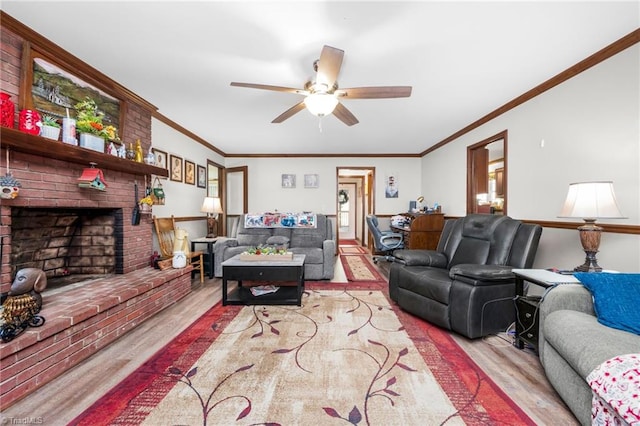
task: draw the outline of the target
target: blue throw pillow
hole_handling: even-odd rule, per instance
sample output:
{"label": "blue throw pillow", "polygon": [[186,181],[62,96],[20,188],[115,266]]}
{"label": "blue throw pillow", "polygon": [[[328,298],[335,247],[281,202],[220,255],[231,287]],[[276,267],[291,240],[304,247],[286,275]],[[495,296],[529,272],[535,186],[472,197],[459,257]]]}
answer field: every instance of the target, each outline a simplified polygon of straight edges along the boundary
{"label": "blue throw pillow", "polygon": [[575,277],[591,292],[594,300],[594,308],[599,322],[607,326],[631,332],[640,335],[640,274],[618,273],[574,273]]}

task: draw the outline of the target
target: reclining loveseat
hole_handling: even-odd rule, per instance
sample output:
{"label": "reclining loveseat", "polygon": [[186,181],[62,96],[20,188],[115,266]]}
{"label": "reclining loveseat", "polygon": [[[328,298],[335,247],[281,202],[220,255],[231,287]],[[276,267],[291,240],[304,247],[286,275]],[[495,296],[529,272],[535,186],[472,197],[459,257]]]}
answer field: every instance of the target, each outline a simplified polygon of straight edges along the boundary
{"label": "reclining loveseat", "polygon": [[483,214],[471,214],[463,218],[446,220],[438,245],[436,250],[395,250],[394,255],[397,260],[390,268],[389,285],[390,297],[403,309],[434,324],[470,338],[476,338],[504,331],[515,321],[515,311],[513,299],[515,295],[515,281],[512,268],[530,268],[533,264],[542,230],[542,226],[522,223],[507,216]]}

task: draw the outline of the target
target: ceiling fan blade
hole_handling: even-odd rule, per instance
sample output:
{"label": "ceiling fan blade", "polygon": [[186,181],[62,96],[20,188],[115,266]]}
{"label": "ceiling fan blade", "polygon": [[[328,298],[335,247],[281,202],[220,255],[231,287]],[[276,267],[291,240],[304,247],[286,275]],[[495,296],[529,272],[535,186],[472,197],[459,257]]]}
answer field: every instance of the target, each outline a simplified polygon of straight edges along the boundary
{"label": "ceiling fan blade", "polygon": [[326,84],[327,88],[331,89],[336,82],[343,61],[344,51],[330,46],[325,45],[321,52],[317,67],[317,72],[316,83],[321,84]]}
{"label": "ceiling fan blade", "polygon": [[283,113],[279,116],[274,119],[271,123],[280,123],[284,121],[297,113],[302,110],[305,109],[305,105],[303,100]]}
{"label": "ceiling fan blade", "polygon": [[338,103],[333,112],[334,115],[341,121],[347,125],[350,126],[360,123],[355,116],[341,103]]}
{"label": "ceiling fan blade", "polygon": [[352,99],[362,99],[385,98],[393,98],[410,97],[412,90],[412,86],[380,86],[378,87],[364,87],[340,89],[335,92],[336,96]]}
{"label": "ceiling fan blade", "polygon": [[258,89],[274,91],[283,92],[293,93],[305,95],[309,93],[308,91],[301,89],[292,88],[280,86],[267,85],[259,84],[245,83],[235,82],[231,82],[230,85],[232,86]]}

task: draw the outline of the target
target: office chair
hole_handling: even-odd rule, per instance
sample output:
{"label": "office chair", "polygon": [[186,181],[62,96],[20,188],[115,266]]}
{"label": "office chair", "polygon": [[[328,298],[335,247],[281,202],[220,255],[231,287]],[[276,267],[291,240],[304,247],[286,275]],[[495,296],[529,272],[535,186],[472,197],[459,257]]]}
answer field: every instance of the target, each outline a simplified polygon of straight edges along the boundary
{"label": "office chair", "polygon": [[[173,256],[175,233],[176,228],[174,216],[173,215],[169,218],[160,218],[153,216],[154,225],[157,236],[162,259],[172,258]],[[193,272],[199,271],[200,277],[200,283],[204,283],[203,256],[203,251],[190,251],[188,245],[186,248],[187,259],[189,264],[193,265]]]}
{"label": "office chair", "polygon": [[376,253],[382,253],[382,255],[373,255],[373,261],[376,265],[379,259],[383,259],[389,262],[395,262],[395,257],[391,254],[395,250],[404,248],[403,238],[403,234],[394,232],[390,230],[386,230],[384,231],[380,230],[377,217],[374,215],[368,215],[366,218],[367,224],[373,237],[375,249]]}

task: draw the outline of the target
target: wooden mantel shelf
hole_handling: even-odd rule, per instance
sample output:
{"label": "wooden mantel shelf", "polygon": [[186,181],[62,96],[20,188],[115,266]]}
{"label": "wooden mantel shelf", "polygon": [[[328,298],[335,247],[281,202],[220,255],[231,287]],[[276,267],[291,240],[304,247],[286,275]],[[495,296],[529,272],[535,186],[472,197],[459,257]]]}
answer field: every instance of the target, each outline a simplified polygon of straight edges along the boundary
{"label": "wooden mantel shelf", "polygon": [[156,175],[160,177],[168,177],[168,170],[166,169],[117,157],[85,148],[71,145],[22,132],[17,130],[3,127],[0,131],[0,148],[8,148],[20,152],[81,164],[87,166],[93,162],[100,168],[130,173],[138,175]]}

